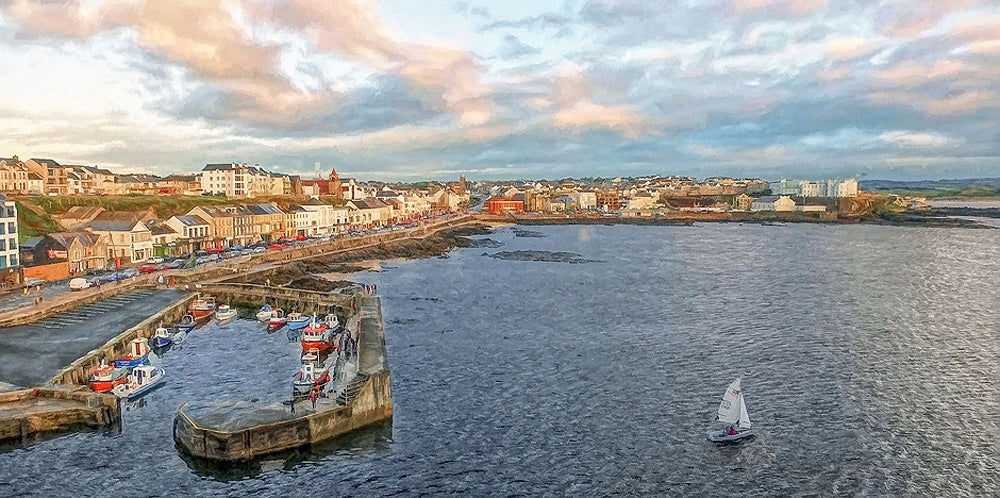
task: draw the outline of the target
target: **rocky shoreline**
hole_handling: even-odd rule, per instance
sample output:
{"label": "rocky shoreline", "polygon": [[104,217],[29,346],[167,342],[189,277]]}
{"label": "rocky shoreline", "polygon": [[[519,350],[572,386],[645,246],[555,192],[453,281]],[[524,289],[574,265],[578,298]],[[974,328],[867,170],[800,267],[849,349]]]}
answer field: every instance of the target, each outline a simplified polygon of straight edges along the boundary
{"label": "rocky shoreline", "polygon": [[468,237],[492,233],[492,229],[489,225],[477,223],[439,231],[420,238],[404,238],[381,243],[375,245],[341,251],[336,253],[291,261],[280,266],[235,279],[230,282],[293,287],[299,289],[326,292],[345,292],[360,284],[346,280],[330,280],[316,275],[335,273],[352,273],[369,270],[369,267],[357,264],[366,261],[382,261],[394,259],[416,259],[440,256],[457,247],[479,247],[481,242]]}

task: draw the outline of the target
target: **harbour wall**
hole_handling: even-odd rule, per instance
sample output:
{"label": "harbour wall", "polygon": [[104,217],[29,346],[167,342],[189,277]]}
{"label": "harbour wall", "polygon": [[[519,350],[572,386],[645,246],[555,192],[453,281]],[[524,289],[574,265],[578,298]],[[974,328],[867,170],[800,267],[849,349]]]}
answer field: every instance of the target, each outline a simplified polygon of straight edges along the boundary
{"label": "harbour wall", "polygon": [[359,300],[359,374],[351,383],[342,398],[326,400],[315,411],[304,411],[301,415],[234,430],[223,430],[200,424],[185,412],[185,406],[181,406],[174,420],[172,437],[182,450],[197,458],[226,462],[247,461],[261,456],[306,446],[346,434],[357,429],[384,422],[392,417],[391,378],[386,359],[384,331],[379,298],[375,296],[362,296]]}
{"label": "harbour wall", "polygon": [[92,370],[103,362],[110,364],[116,359],[128,354],[129,345],[133,339],[140,338],[147,339],[153,335],[157,327],[169,327],[175,324],[187,311],[188,305],[197,295],[192,294],[177,301],[133,327],[123,332],[103,345],[89,352],[59,372],[50,380],[50,384],[78,385],[87,386]]}
{"label": "harbour wall", "polygon": [[4,413],[0,420],[0,441],[27,444],[39,434],[60,432],[69,428],[83,426],[95,428],[111,426],[117,426],[120,422],[120,408],[117,398],[112,395],[94,393],[88,388],[40,387],[0,393],[0,413]]}
{"label": "harbour wall", "polygon": [[82,291],[72,292],[76,298],[54,304],[42,306],[25,306],[14,311],[4,313],[4,317],[0,318],[0,328],[16,326],[32,323],[53,315],[69,311],[93,303],[107,299],[119,294],[140,288],[148,288],[154,286],[154,283],[144,279],[133,281],[129,280],[119,284],[106,284],[96,288],[92,288]]}
{"label": "harbour wall", "polygon": [[[241,310],[248,310],[255,313],[264,303],[281,308],[287,313],[294,311],[304,315],[316,313],[321,317],[328,313],[336,313],[341,320],[350,313],[352,305],[356,306],[354,294],[344,294],[303,290],[283,287],[249,284],[218,283],[201,285],[198,290],[204,294],[214,296],[217,303],[224,303]],[[242,311],[241,314],[252,318],[246,311]]]}

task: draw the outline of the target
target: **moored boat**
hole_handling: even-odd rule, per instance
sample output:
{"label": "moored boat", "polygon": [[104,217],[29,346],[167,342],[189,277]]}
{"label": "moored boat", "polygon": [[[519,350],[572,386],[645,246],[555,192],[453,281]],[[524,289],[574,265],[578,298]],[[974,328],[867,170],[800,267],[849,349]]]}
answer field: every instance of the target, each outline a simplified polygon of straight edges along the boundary
{"label": "moored boat", "polygon": [[194,315],[190,314],[185,314],[181,319],[175,326],[178,331],[187,333],[194,329],[197,324]]}
{"label": "moored boat", "polygon": [[163,327],[158,327],[151,339],[153,347],[159,349],[166,348],[172,345],[173,342],[172,337],[168,329]]}
{"label": "moored boat", "polygon": [[129,353],[113,362],[114,366],[120,368],[134,368],[146,362],[150,353],[150,349],[145,339],[137,338],[131,341],[129,345]]}
{"label": "moored boat", "polygon": [[131,400],[141,396],[149,391],[164,380],[165,373],[162,368],[145,365],[134,368],[128,376],[128,382],[115,386],[112,391],[117,397]]}
{"label": "moored boat", "polygon": [[314,313],[311,321],[306,327],[302,329],[300,341],[303,352],[315,349],[321,353],[325,353],[332,349],[334,344],[333,332],[326,321],[318,321]]}
{"label": "moored boat", "polygon": [[321,366],[313,362],[303,362],[293,381],[293,387],[296,394],[302,395],[309,394],[314,388],[324,386],[330,379],[329,368]]}
{"label": "moored boat", "polygon": [[285,325],[287,321],[287,318],[282,308],[273,308],[271,316],[268,321],[268,325],[270,329],[276,330]]}
{"label": "moored boat", "polygon": [[297,312],[292,312],[287,315],[286,325],[290,330],[295,331],[301,330],[307,326],[311,321],[312,317],[306,315],[302,315]]}
{"label": "moored boat", "polygon": [[216,303],[214,297],[209,296],[204,298],[199,297],[192,301],[188,309],[188,313],[192,315],[196,319],[198,319],[210,316],[216,312]]}
{"label": "moored boat", "polygon": [[734,442],[753,436],[753,433],[741,386],[741,379],[737,378],[727,389],[720,404],[717,416],[718,420],[729,425],[724,429],[709,432],[707,437],[710,441],[719,443]]}
{"label": "moored boat", "polygon": [[224,324],[230,322],[238,316],[238,311],[226,304],[220,304],[217,309],[215,316],[216,319],[220,324]]}
{"label": "moored boat", "polygon": [[110,391],[117,385],[121,384],[127,381],[128,370],[124,368],[117,368],[112,365],[108,365],[102,361],[102,363],[92,371],[89,380],[90,387],[96,392],[100,393]]}
{"label": "moored boat", "polygon": [[264,304],[255,315],[258,321],[265,322],[269,321],[273,307],[269,304]]}

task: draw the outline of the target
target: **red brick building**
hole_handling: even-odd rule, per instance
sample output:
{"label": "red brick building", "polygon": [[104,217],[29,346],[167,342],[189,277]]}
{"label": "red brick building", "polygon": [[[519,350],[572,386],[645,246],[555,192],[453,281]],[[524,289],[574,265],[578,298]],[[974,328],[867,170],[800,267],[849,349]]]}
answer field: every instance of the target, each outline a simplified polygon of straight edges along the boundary
{"label": "red brick building", "polygon": [[485,204],[487,209],[490,213],[497,214],[507,212],[524,212],[524,200],[517,197],[498,197],[494,196],[486,200]]}

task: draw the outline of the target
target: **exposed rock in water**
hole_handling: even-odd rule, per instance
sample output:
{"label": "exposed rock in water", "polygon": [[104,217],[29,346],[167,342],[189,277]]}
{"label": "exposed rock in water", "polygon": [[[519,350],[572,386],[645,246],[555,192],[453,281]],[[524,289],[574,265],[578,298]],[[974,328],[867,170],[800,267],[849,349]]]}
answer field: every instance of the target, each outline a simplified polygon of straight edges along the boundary
{"label": "exposed rock in water", "polygon": [[536,238],[541,238],[546,236],[539,232],[535,231],[522,229],[515,227],[512,230],[516,238],[517,237]]}
{"label": "exposed rock in water", "polygon": [[481,239],[471,239],[471,243],[469,247],[478,248],[498,248],[503,246],[503,243],[494,239],[488,238]]}
{"label": "exposed rock in water", "polygon": [[579,254],[567,252],[533,251],[525,250],[520,251],[502,251],[488,256],[498,259],[521,261],[559,262],[574,263],[572,264],[595,262],[597,261],[585,259]]}

